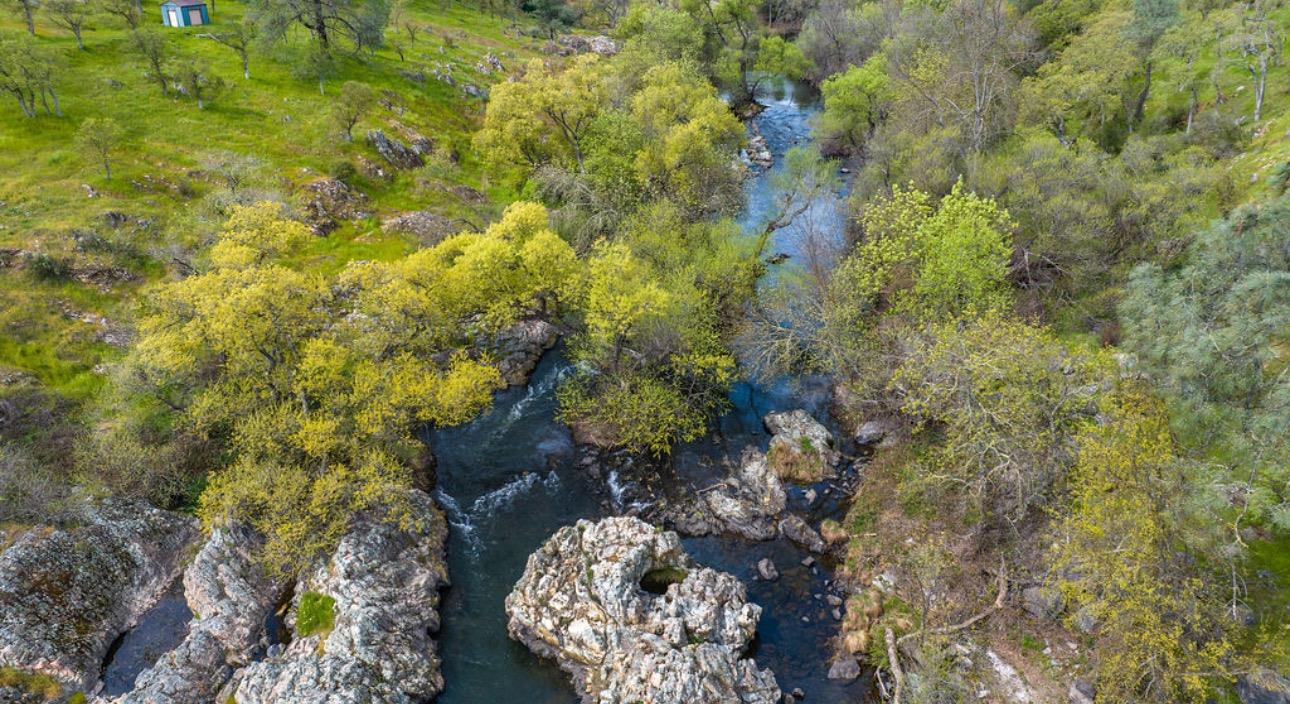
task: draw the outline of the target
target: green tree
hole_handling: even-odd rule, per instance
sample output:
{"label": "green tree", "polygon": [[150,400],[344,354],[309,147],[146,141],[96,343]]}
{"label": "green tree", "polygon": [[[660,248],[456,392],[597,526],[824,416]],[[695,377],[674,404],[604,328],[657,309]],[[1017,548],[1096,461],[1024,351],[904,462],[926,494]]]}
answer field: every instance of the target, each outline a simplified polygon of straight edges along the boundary
{"label": "green tree", "polygon": [[163,94],[169,97],[171,76],[168,69],[172,56],[172,51],[169,43],[164,34],[154,28],[133,30],[132,35],[133,44],[136,51],[140,54],[147,64],[148,68],[148,77],[157,83]]}
{"label": "green tree", "polygon": [[241,63],[244,80],[250,80],[249,61],[249,56],[251,48],[259,33],[258,26],[250,20],[243,21],[218,31],[202,34],[198,36],[208,38],[230,49],[236,53]]}
{"label": "green tree", "polygon": [[377,103],[377,93],[367,84],[355,81],[347,81],[342,86],[338,96],[332,103],[330,114],[340,133],[346,141],[353,141],[352,131],[357,122]]}
{"label": "green tree", "polygon": [[373,51],[381,46],[384,40],[384,30],[389,20],[390,7],[388,0],[257,0],[252,6],[251,19],[260,27],[262,40],[271,43],[284,42],[293,26],[306,31],[315,45],[315,53],[330,54],[335,46],[344,41],[358,51]]}
{"label": "green tree", "polygon": [[82,38],[82,29],[91,12],[91,8],[87,0],[47,0],[43,8],[52,21],[73,33],[78,49],[84,50],[85,46]]}
{"label": "green tree", "polygon": [[1128,386],[1103,401],[1103,422],[1089,426],[1079,439],[1079,451],[1072,479],[1072,508],[1059,527],[1060,540],[1055,543],[1055,572],[1063,576],[1058,582],[1075,612],[1096,622],[1097,699],[1109,702],[1205,702],[1212,686],[1228,679],[1231,646],[1225,637],[1221,616],[1222,600],[1194,558],[1194,531],[1208,529],[1190,524],[1183,509],[1196,489],[1189,483],[1175,454],[1164,407],[1142,389]]}
{"label": "green tree", "polygon": [[36,117],[38,108],[37,100],[47,115],[62,116],[61,107],[54,86],[54,76],[62,64],[57,57],[29,37],[0,35],[0,90],[14,96],[26,117]]}
{"label": "green tree", "polygon": [[84,120],[78,129],[76,135],[76,143],[86,156],[102,165],[107,179],[111,180],[111,161],[115,152],[119,146],[123,136],[120,126],[110,118],[95,118],[91,117]]}
{"label": "green tree", "polygon": [[824,109],[819,119],[818,130],[822,138],[839,140],[852,150],[858,152],[886,118],[889,105],[893,98],[884,57],[879,54],[872,57],[860,66],[854,66],[825,80],[821,88],[824,104]]}
{"label": "green tree", "polygon": [[177,90],[182,94],[196,101],[199,110],[204,109],[207,103],[216,99],[227,88],[227,84],[218,76],[212,73],[208,65],[203,62],[191,60],[180,62],[173,77]]}

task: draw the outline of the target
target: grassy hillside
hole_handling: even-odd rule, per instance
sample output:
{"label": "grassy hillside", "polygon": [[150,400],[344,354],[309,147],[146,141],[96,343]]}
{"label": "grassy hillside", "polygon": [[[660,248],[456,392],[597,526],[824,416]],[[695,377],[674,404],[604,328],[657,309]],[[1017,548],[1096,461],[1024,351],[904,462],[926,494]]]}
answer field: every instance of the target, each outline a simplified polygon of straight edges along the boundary
{"label": "grassy hillside", "polygon": [[[333,268],[352,258],[393,258],[416,246],[410,238],[381,232],[380,217],[402,211],[427,209],[444,216],[479,222],[490,203],[509,199],[491,184],[469,149],[469,139],[484,104],[464,91],[466,83],[483,87],[504,77],[504,71],[480,71],[481,59],[491,51],[509,70],[538,48],[509,20],[487,16],[465,6],[423,2],[407,7],[403,17],[424,27],[412,44],[399,28],[388,29],[404,43],[404,61],[389,47],[369,57],[340,56],[321,96],[316,82],[293,76],[290,60],[305,49],[303,36],[295,44],[252,54],[250,80],[244,80],[236,53],[200,35],[241,20],[247,8],[234,0],[217,0],[210,27],[164,28],[176,64],[200,61],[229,85],[226,91],[201,111],[193,99],[163,96],[119,19],[97,17],[85,33],[86,51],[78,51],[71,33],[39,20],[38,40],[66,58],[56,85],[66,117],[25,118],[9,95],[0,102],[0,248],[8,251],[9,267],[0,269],[0,294],[7,303],[0,311],[0,371],[29,373],[63,394],[84,398],[100,383],[94,366],[113,358],[118,350],[101,338],[129,318],[128,300],[143,285],[162,276],[207,238],[214,224],[206,198],[224,186],[206,166],[213,154],[230,152],[255,158],[253,187],[290,203],[299,200],[300,186],[336,170],[337,163],[365,159],[382,167],[390,179],[356,176],[348,180],[369,197],[362,210],[372,214],[316,240],[306,265]],[[440,157],[424,168],[401,172],[385,163],[361,137],[375,127],[402,141],[410,131],[432,139]],[[340,138],[327,110],[347,79],[367,83],[388,99],[360,121],[351,144]],[[83,119],[113,118],[126,132],[108,181],[99,166],[76,149],[74,135]],[[18,16],[5,14],[0,29],[25,32]],[[155,3],[145,3],[144,23],[160,22]],[[435,79],[434,69],[450,70],[457,87]],[[123,213],[123,222],[109,222],[107,213]],[[33,267],[30,252],[42,255]]]}

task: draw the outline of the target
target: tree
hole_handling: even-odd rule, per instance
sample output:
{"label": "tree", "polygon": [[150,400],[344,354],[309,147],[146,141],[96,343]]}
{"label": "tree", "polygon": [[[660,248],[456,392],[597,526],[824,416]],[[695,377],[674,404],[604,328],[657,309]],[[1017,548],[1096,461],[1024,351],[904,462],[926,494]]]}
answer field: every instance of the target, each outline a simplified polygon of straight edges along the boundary
{"label": "tree", "polygon": [[1275,6],[1265,0],[1260,0],[1243,7],[1240,11],[1239,19],[1234,32],[1225,41],[1236,55],[1235,59],[1250,75],[1253,82],[1254,94],[1253,120],[1261,120],[1266,90],[1266,84],[1269,67],[1275,65],[1280,56],[1284,41],[1284,34],[1280,24],[1270,15]]}
{"label": "tree", "polygon": [[1179,18],[1177,0],[1134,0],[1132,4],[1133,18],[1128,28],[1128,36],[1136,45],[1144,63],[1142,88],[1134,105],[1130,120],[1133,126],[1141,122],[1151,87],[1154,63],[1152,59],[1152,52],[1157,41]]}
{"label": "tree", "polygon": [[488,405],[502,378],[489,359],[466,354],[476,335],[511,324],[519,314],[545,301],[556,315],[566,296],[577,299],[578,266],[572,250],[548,229],[544,207],[519,202],[486,232],[461,234],[398,261],[352,263],[333,278],[304,273],[281,263],[311,237],[303,224],[285,219],[277,204],[235,208],[203,272],[155,287],[140,323],[140,341],[126,362],[147,388],[177,410],[173,422],[217,443],[229,461],[212,475],[197,512],[208,528],[235,521],[247,523],[267,537],[261,556],[277,574],[292,574],[339,541],[358,510],[382,510],[393,520],[416,520],[399,511],[418,453],[417,428],[464,423]]}
{"label": "tree", "polygon": [[1189,247],[1187,265],[1170,272],[1155,264],[1142,264],[1134,270],[1119,310],[1127,349],[1136,353],[1139,365],[1180,403],[1180,435],[1203,450],[1207,448],[1225,458],[1230,481],[1238,486],[1245,517],[1290,529],[1290,445],[1283,430],[1290,421],[1290,383],[1285,375],[1282,351],[1290,318],[1290,253],[1286,247],[1290,198],[1284,196],[1267,203],[1238,209],[1228,219],[1201,231]]}
{"label": "tree", "polygon": [[199,110],[203,109],[207,103],[217,98],[227,87],[226,83],[218,76],[214,75],[204,63],[189,60],[182,62],[174,77],[178,92],[196,101]]}
{"label": "tree", "polygon": [[82,38],[82,28],[90,13],[90,7],[87,0],[46,0],[43,8],[54,22],[72,32],[75,38],[78,49],[84,50],[85,48]]}
{"label": "tree", "polygon": [[356,81],[348,81],[343,84],[338,96],[331,106],[331,117],[346,141],[352,141],[352,130],[356,123],[375,105],[377,98],[376,92],[369,85]]}
{"label": "tree", "polygon": [[1058,541],[1054,543],[1054,574],[1072,609],[1095,622],[1097,688],[1099,702],[1204,702],[1213,685],[1229,678],[1230,650],[1221,616],[1222,601],[1197,558],[1197,543],[1209,528],[1189,522],[1186,511],[1199,487],[1191,485],[1175,455],[1164,407],[1143,389],[1128,385],[1102,401],[1102,422],[1091,425],[1079,438],[1078,457],[1073,471],[1071,508],[1060,524]]}
{"label": "tree", "polygon": [[54,74],[60,65],[56,56],[39,45],[29,37],[11,37],[0,34],[0,89],[14,96],[26,117],[36,117],[38,100],[46,115],[62,116],[61,107],[53,83]]}
{"label": "tree", "polygon": [[309,81],[316,81],[320,95],[325,95],[325,83],[327,79],[335,74],[337,69],[335,62],[330,54],[319,51],[310,51],[292,65],[292,71],[294,76],[299,79]]}
{"label": "tree", "polygon": [[105,178],[111,180],[111,160],[122,139],[122,131],[118,124],[109,118],[96,118],[92,117],[84,120],[77,131],[76,141],[80,149],[88,156],[101,164],[105,173]]}
{"label": "tree", "polygon": [[889,105],[893,98],[884,57],[880,54],[872,57],[861,66],[848,68],[844,73],[831,76],[823,83],[822,90],[824,109],[818,124],[819,133],[824,137],[840,140],[851,149],[858,152],[886,118]]}
{"label": "tree", "polygon": [[571,162],[580,171],[584,170],[583,139],[608,98],[605,68],[596,55],[578,56],[566,70],[554,71],[536,59],[529,63],[522,79],[495,86],[490,97],[483,126],[474,138],[476,146],[487,159],[496,164],[521,163],[534,167],[552,161],[566,165]]}
{"label": "tree", "polygon": [[135,49],[143,58],[148,66],[148,76],[158,84],[164,96],[169,96],[171,77],[167,71],[171,58],[171,50],[167,38],[155,28],[133,30],[132,36]]}
{"label": "tree", "polygon": [[134,31],[138,29],[141,17],[139,3],[134,0],[100,0],[102,9],[109,14],[121,19],[129,30]]}
{"label": "tree", "polygon": [[250,20],[245,20],[225,30],[198,35],[212,40],[234,51],[238,56],[241,62],[244,80],[250,80],[249,63],[249,51],[258,34],[258,26]]}
{"label": "tree", "polygon": [[36,36],[34,20],[35,14],[39,6],[38,0],[8,0],[8,2],[23,13],[27,29],[30,36]]}
{"label": "tree", "polygon": [[928,484],[953,491],[965,509],[982,511],[989,523],[1020,524],[1037,507],[1049,501],[1071,465],[1071,439],[1087,419],[1087,407],[1096,389],[1097,374],[1091,361],[1071,355],[1050,332],[996,313],[969,321],[951,319],[934,327],[929,335],[919,338],[889,383],[904,399],[900,410],[921,422],[920,428],[936,433],[941,439],[928,458],[919,462],[919,473]]}
{"label": "tree", "polygon": [[390,8],[388,0],[257,0],[253,5],[251,19],[261,30],[263,39],[271,43],[278,43],[286,38],[291,28],[297,25],[305,29],[316,45],[316,52],[329,55],[336,44],[343,39],[358,51],[374,51],[380,47],[384,39],[384,29],[388,23]]}

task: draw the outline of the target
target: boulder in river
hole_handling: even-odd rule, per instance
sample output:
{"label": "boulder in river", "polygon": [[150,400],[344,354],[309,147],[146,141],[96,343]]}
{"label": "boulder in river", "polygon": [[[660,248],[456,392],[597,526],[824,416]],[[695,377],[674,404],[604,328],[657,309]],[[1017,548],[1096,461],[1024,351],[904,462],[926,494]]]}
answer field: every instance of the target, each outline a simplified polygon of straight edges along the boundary
{"label": "boulder in river", "polygon": [[831,432],[804,410],[770,413],[763,419],[766,426],[773,436],[767,453],[771,466],[780,478],[799,482],[815,482],[833,476],[835,467],[841,459]]}
{"label": "boulder in river", "polygon": [[413,702],[434,698],[444,687],[434,634],[439,629],[439,589],[447,584],[447,568],[444,559],[447,524],[437,505],[423,491],[409,491],[412,525],[405,526],[376,515],[362,516],[342,539],[333,554],[298,583],[290,618],[295,637],[283,652],[239,669],[216,700],[222,702],[233,698],[240,704],[291,702],[299,704],[358,704],[368,702]]}
{"label": "boulder in river", "polygon": [[656,704],[690,704],[694,702],[740,702],[746,704],[775,704],[781,697],[773,674],[741,656],[753,638],[761,609],[748,602],[745,587],[732,575],[697,566],[685,552],[678,536],[632,517],[614,517],[595,522],[585,521],[558,530],[528,561],[525,572],[506,600],[509,633],[539,655],[554,659],[570,674],[584,703],[613,704],[646,701]]}
{"label": "boulder in river", "polygon": [[491,341],[490,350],[498,361],[498,368],[504,381],[509,385],[518,385],[526,383],[530,374],[536,367],[544,352],[554,346],[559,336],[559,332],[555,326],[541,319],[531,318],[521,320],[497,333]]}
{"label": "boulder in river", "polygon": [[779,532],[789,539],[814,553],[821,554],[827,550],[827,545],[822,537],[800,516],[793,514],[782,519],[779,523]]}
{"label": "boulder in river", "polygon": [[50,675],[72,690],[91,691],[99,679],[101,666],[112,642],[164,595],[179,573],[183,549],[197,538],[197,525],[191,518],[157,509],[141,502],[106,500],[77,507],[64,527],[38,527],[21,534],[0,556],[0,665]]}
{"label": "boulder in river", "polygon": [[720,483],[665,510],[665,519],[684,533],[691,535],[703,535],[713,533],[728,533],[752,540],[769,540],[777,535],[777,518],[785,509],[787,497],[780,479],[770,467],[767,456],[754,448],[747,448],[742,455],[739,467]]}

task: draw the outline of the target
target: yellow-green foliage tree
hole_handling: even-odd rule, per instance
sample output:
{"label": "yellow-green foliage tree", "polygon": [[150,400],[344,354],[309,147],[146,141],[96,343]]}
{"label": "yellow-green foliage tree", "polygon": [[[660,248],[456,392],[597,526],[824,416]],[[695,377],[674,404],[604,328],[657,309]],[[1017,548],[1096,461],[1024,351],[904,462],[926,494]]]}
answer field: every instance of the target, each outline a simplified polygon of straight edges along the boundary
{"label": "yellow-green foliage tree", "polygon": [[1062,484],[1071,463],[1071,439],[1090,417],[1089,406],[1098,390],[1096,362],[1072,354],[1047,330],[995,312],[970,321],[952,320],[933,326],[929,335],[918,337],[890,383],[903,400],[901,410],[921,422],[919,428],[939,438],[933,450],[919,462],[920,477],[940,488],[951,488],[969,509],[981,512],[990,524],[1006,521],[1015,524],[1028,516],[1031,510],[1052,497],[1054,489]]}
{"label": "yellow-green foliage tree", "polygon": [[1144,389],[1130,385],[1103,399],[1101,421],[1080,434],[1078,456],[1072,476],[1072,504],[1069,515],[1061,522],[1054,567],[1074,613],[1082,613],[1095,622],[1098,702],[1205,702],[1212,686],[1229,679],[1229,644],[1224,637],[1221,595],[1216,593],[1214,580],[1207,580],[1193,547],[1194,529],[1207,530],[1204,526],[1190,525],[1183,508],[1191,491],[1181,461],[1176,457],[1165,407]]}
{"label": "yellow-green foliage tree", "polygon": [[573,251],[546,227],[546,210],[539,205],[518,202],[486,232],[459,235],[394,263],[355,262],[331,279],[290,268],[281,260],[307,238],[305,227],[284,217],[276,205],[266,203],[234,210],[204,272],[155,288],[140,324],[141,339],[130,361],[201,436],[216,439],[227,449],[228,466],[214,473],[200,501],[199,514],[208,528],[241,520],[267,536],[264,556],[270,567],[286,573],[336,543],[356,512],[381,507],[398,519],[412,519],[398,511],[402,490],[411,483],[418,447],[413,434],[417,427],[464,423],[489,404],[502,379],[489,360],[470,353],[471,331],[498,329],[533,308],[555,309],[579,296],[578,270]]}

